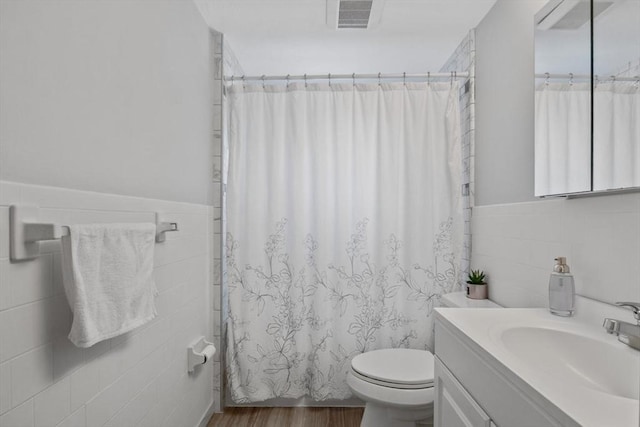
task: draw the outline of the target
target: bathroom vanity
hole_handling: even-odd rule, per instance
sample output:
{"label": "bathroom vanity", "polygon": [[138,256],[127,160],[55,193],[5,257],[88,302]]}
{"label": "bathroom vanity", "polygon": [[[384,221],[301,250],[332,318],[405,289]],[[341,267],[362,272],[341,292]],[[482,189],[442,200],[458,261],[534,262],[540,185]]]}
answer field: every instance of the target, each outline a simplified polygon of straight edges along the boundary
{"label": "bathroom vanity", "polygon": [[435,376],[436,396],[434,426],[439,427],[462,426],[506,427],[543,426],[625,426],[634,427],[639,425],[640,353],[618,341],[599,327],[575,319],[552,316],[546,309],[459,309],[441,308],[436,313]]}

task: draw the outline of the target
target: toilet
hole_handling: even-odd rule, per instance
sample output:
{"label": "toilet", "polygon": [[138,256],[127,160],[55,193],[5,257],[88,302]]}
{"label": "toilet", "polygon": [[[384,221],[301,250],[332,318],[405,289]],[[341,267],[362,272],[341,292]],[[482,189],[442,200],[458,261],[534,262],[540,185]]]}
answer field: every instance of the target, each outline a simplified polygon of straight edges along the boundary
{"label": "toilet", "polygon": [[[361,427],[412,427],[433,425],[433,403],[435,394],[434,383],[434,357],[431,351],[397,348],[376,350],[360,354],[353,358],[350,371],[347,377],[347,382],[353,393],[366,403],[364,414],[361,423]],[[467,298],[464,292],[457,292],[442,296],[441,300],[443,307],[476,308],[496,308],[500,306],[489,300],[474,300]]]}

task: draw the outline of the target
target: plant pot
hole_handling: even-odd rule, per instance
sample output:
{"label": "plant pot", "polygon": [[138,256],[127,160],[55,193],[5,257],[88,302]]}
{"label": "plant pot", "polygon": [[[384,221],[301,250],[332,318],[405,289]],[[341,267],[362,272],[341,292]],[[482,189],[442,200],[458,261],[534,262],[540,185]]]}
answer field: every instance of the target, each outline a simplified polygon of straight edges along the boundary
{"label": "plant pot", "polygon": [[488,299],[488,286],[486,283],[482,284],[475,284],[467,283],[466,288],[466,294],[467,298],[474,299]]}

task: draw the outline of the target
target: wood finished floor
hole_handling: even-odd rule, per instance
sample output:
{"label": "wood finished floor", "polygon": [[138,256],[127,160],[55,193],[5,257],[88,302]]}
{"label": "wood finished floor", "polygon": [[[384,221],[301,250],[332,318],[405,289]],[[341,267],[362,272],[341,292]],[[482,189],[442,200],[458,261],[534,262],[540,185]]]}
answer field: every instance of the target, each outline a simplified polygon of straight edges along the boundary
{"label": "wood finished floor", "polygon": [[206,427],[335,427],[359,427],[364,408],[342,408],[296,407],[288,408],[274,407],[270,408],[262,407],[228,407],[223,414],[214,414]]}

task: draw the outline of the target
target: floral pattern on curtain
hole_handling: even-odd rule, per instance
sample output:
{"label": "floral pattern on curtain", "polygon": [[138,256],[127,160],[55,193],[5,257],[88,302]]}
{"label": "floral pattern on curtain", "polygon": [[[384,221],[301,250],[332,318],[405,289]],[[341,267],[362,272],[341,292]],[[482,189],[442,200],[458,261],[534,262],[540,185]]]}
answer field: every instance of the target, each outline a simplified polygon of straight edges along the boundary
{"label": "floral pattern on curtain", "polygon": [[246,403],[281,397],[294,398],[308,396],[316,400],[343,399],[351,395],[345,379],[354,355],[380,348],[432,348],[432,312],[442,294],[459,289],[462,241],[460,133],[457,84],[412,84],[369,85],[319,85],[279,87],[232,87],[230,91],[230,149],[228,191],[228,232],[226,240],[228,301],[226,362],[231,397],[235,402]]}

